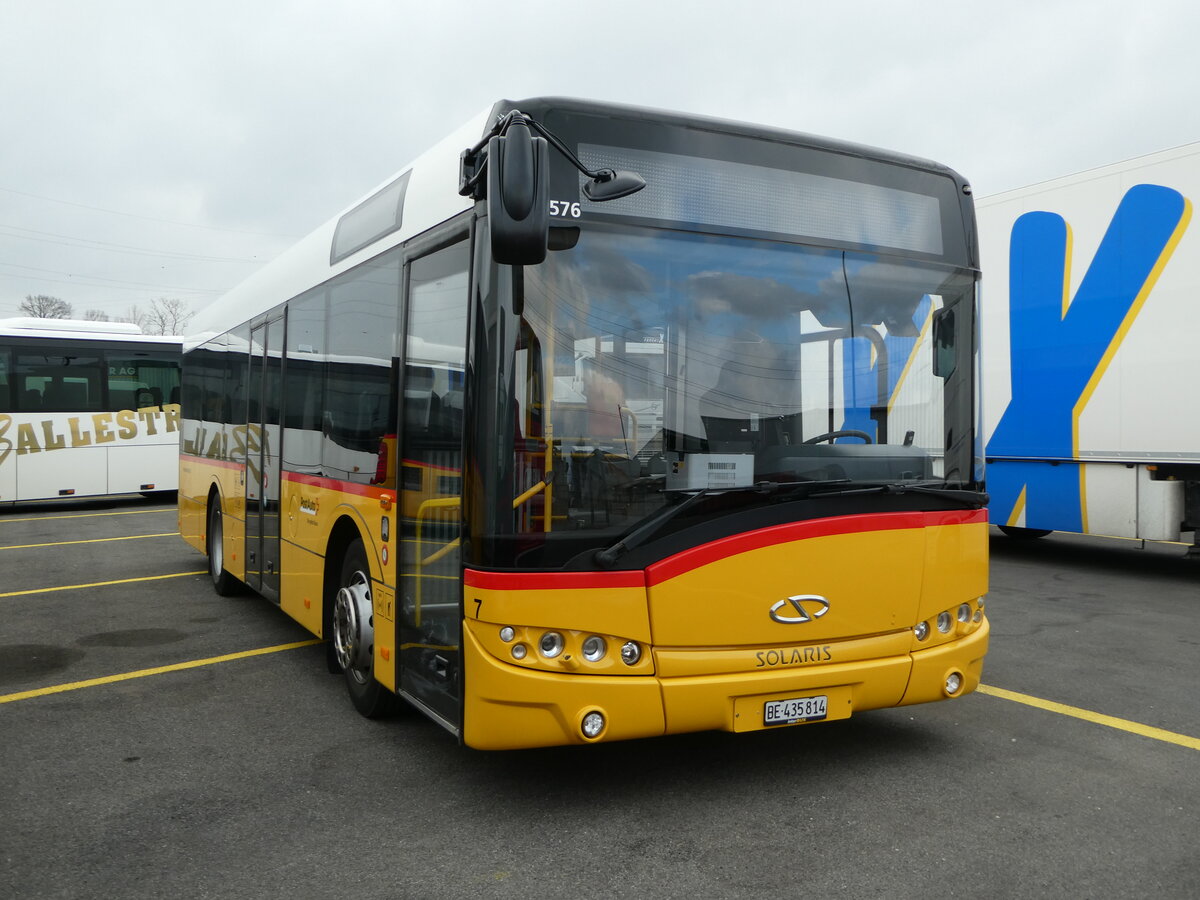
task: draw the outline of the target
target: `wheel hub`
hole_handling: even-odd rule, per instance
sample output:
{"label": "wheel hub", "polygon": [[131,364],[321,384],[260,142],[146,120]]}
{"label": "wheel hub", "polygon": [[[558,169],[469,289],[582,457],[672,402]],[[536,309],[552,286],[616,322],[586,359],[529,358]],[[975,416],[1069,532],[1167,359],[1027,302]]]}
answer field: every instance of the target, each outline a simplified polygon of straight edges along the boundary
{"label": "wheel hub", "polygon": [[342,587],[336,595],[333,616],[333,636],[335,653],[339,664],[343,669],[365,671],[370,669],[373,643],[372,600],[368,583],[361,572],[355,572],[350,584]]}

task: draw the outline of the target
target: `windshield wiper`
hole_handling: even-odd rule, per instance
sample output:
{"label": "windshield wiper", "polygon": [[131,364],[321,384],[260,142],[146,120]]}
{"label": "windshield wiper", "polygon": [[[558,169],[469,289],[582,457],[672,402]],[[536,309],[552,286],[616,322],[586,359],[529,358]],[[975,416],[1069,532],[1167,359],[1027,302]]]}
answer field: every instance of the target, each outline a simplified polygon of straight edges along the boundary
{"label": "windshield wiper", "polygon": [[676,505],[665,507],[645,521],[627,535],[612,545],[596,552],[594,558],[597,563],[605,567],[611,567],[621,555],[643,543],[662,526],[696,504],[702,499],[714,492],[707,488],[698,491]]}
{"label": "windshield wiper", "polygon": [[803,483],[782,483],[763,481],[754,485],[734,488],[703,488],[676,505],[664,507],[624,537],[609,547],[596,552],[594,558],[596,562],[605,567],[611,567],[620,556],[644,543],[665,524],[680,515],[706,497],[718,494],[745,493],[771,494],[781,488]]}
{"label": "windshield wiper", "polygon": [[643,544],[665,524],[679,516],[706,497],[722,494],[741,494],[750,493],[768,496],[779,494],[786,496],[796,493],[802,488],[811,488],[817,485],[850,484],[848,479],[815,482],[809,481],[780,482],[763,480],[751,485],[732,488],[705,488],[697,491],[678,504],[662,508],[624,537],[612,545],[595,553],[594,560],[603,567],[610,567],[625,553]]}
{"label": "windshield wiper", "polygon": [[926,484],[911,484],[896,482],[829,490],[822,490],[811,493],[810,497],[840,496],[877,493],[888,494],[920,493],[955,501],[969,508],[981,508],[987,505],[989,498],[987,492],[942,487]]}

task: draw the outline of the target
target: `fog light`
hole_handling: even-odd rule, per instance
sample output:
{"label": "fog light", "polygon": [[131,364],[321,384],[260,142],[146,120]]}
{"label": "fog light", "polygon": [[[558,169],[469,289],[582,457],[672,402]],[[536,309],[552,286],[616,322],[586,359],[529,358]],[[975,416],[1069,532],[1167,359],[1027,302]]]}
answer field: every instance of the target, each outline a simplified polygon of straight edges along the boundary
{"label": "fog light", "polygon": [[953,621],[951,614],[947,611],[942,611],[937,618],[937,627],[938,631],[944,634],[948,633],[951,629]]}
{"label": "fog light", "polygon": [[511,652],[513,658],[519,660],[525,659],[528,649],[524,644],[517,644],[512,647]]}
{"label": "fog light", "polygon": [[634,666],[640,661],[641,655],[641,649],[639,644],[630,640],[624,644],[621,649],[621,657],[623,662],[629,666]]}
{"label": "fog light", "polygon": [[564,647],[564,638],[559,632],[547,632],[542,635],[539,644],[539,649],[542,655],[548,658],[555,658],[561,653]]}
{"label": "fog light", "polygon": [[593,711],[586,714],[583,719],[581,725],[581,729],[584,736],[589,739],[594,739],[604,730],[605,724],[604,716],[599,711]]}
{"label": "fog light", "polygon": [[582,654],[585,660],[589,662],[597,662],[605,656],[606,652],[606,644],[603,638],[599,636],[594,635],[589,637],[582,643]]}
{"label": "fog light", "polygon": [[958,622],[965,623],[970,622],[972,611],[969,604],[964,603],[959,606],[957,613]]}
{"label": "fog light", "polygon": [[513,628],[509,626],[505,626],[500,631],[499,635],[502,641],[506,642],[511,642],[515,636],[515,632]]}
{"label": "fog light", "polygon": [[961,673],[953,672],[947,676],[945,683],[945,691],[948,695],[952,696],[958,693],[962,686],[963,681]]}
{"label": "fog light", "polygon": [[929,631],[929,627],[928,622],[922,621],[913,628],[914,634],[918,641],[923,641],[928,637]]}

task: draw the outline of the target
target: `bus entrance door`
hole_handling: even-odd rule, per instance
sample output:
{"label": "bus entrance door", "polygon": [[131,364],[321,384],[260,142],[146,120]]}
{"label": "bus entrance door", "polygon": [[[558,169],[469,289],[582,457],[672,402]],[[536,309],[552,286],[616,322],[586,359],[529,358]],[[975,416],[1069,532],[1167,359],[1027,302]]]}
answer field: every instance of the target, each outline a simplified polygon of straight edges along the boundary
{"label": "bus entrance door", "polygon": [[284,320],[281,316],[252,330],[250,365],[250,400],[247,424],[246,581],[251,587],[275,602],[279,602],[280,528],[280,464],[282,373],[281,369],[284,340]]}
{"label": "bus entrance door", "polygon": [[406,538],[401,562],[402,612],[398,627],[402,647],[400,687],[404,694],[452,729],[461,725],[460,700],[461,591],[461,532],[463,401],[469,266],[468,242],[463,240],[413,261],[409,270],[401,451],[406,481],[419,490],[407,491],[405,517]]}

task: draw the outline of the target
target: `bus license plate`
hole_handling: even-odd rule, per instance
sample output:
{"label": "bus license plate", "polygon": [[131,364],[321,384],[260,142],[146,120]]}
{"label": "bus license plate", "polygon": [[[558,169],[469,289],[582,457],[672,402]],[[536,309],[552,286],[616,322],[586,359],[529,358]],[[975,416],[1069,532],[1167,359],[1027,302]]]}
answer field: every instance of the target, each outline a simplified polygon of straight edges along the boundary
{"label": "bus license plate", "polygon": [[763,720],[765,726],[789,724],[800,722],[821,720],[827,718],[827,695],[770,701],[765,702]]}

